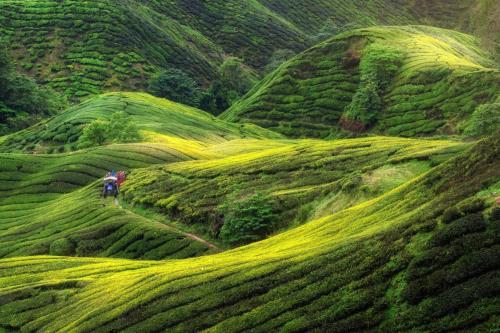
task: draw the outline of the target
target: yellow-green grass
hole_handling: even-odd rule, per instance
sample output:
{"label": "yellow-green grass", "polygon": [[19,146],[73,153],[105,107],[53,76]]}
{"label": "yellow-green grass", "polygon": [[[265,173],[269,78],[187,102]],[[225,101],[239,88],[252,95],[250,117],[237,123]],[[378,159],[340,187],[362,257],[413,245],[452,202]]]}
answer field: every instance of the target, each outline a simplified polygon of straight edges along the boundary
{"label": "yellow-green grass", "polygon": [[133,144],[115,145],[91,149],[65,154],[42,155],[0,154],[0,257],[10,256],[44,254],[59,254],[83,256],[107,256],[114,257],[162,259],[168,257],[187,257],[207,253],[210,249],[204,244],[183,233],[120,208],[114,206],[111,201],[100,199],[101,185],[99,181],[108,170],[130,170],[155,164],[164,164],[200,158],[206,158],[207,154],[193,149],[185,151],[163,144]]}
{"label": "yellow-green grass", "polygon": [[[171,219],[185,224],[205,235],[217,236],[222,225],[223,213],[221,205],[232,196],[243,197],[258,193],[269,195],[276,199],[274,209],[278,216],[273,224],[272,231],[287,229],[291,225],[303,223],[311,216],[329,214],[386,192],[426,171],[463,150],[468,145],[458,142],[439,140],[423,140],[383,137],[327,141],[313,140],[238,140],[211,146],[206,150],[223,157],[174,163],[133,170],[122,192],[129,203],[156,208]],[[383,174],[384,170],[392,170],[392,174]],[[345,202],[340,203],[339,196],[345,197]]]}
{"label": "yellow-green grass", "polygon": [[[479,201],[489,186],[494,186],[500,179],[499,168],[500,142],[495,138],[479,144],[464,154],[438,166],[421,176],[379,197],[257,243],[220,254],[197,258],[162,262],[52,257],[25,257],[0,260],[0,326],[6,329],[47,332],[172,331],[241,332],[364,331],[491,331],[498,327],[500,308],[498,296],[500,283],[498,260],[500,248],[498,209],[494,212]],[[453,207],[458,215],[442,212]]]}
{"label": "yellow-green grass", "polygon": [[[242,138],[280,138],[280,135],[251,124],[242,125],[228,123],[200,110],[143,93],[108,93],[92,98],[53,117],[28,129],[12,134],[3,139],[0,145],[0,151],[53,151],[76,150],[78,140],[85,125],[96,119],[108,120],[113,113],[122,111],[129,115],[132,122],[143,132],[145,141],[152,142],[162,142],[176,140],[177,144],[182,144],[178,139],[208,143],[213,143]],[[191,146],[189,142],[183,146]]]}
{"label": "yellow-green grass", "polygon": [[350,104],[360,82],[359,64],[368,45],[377,45],[382,48],[398,49],[403,55],[402,64],[383,95],[383,109],[377,116],[378,121],[370,131],[374,133],[412,137],[426,135],[460,133],[463,124],[478,105],[497,99],[500,82],[500,73],[488,52],[481,49],[475,37],[454,31],[423,26],[404,26],[400,27],[375,27],[347,32],[314,47],[293,58],[264,79],[251,91],[221,116],[223,120],[253,123],[293,137],[322,137],[347,135],[340,130],[339,121],[345,108]]}

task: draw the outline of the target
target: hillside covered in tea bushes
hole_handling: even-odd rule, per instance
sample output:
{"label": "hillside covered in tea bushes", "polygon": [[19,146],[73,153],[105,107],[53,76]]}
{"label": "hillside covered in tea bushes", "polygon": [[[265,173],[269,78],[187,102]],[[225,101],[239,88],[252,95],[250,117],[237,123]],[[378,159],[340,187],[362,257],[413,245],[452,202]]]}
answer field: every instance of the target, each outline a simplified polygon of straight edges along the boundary
{"label": "hillside covered in tea bushes", "polygon": [[0,333],[43,332],[85,333],[138,332],[336,332],[487,333],[500,331],[500,28],[498,0],[310,0],[168,0],[0,0]]}
{"label": "hillside covered in tea bushes", "polygon": [[165,262],[59,257],[23,257],[1,260],[0,293],[0,326],[7,330],[108,332],[113,331],[188,331],[237,332],[244,331],[267,332],[271,330],[298,331],[337,331],[346,332],[370,330],[397,331],[448,331],[457,330],[488,332],[498,327],[498,243],[499,209],[495,208],[491,192],[498,188],[499,140],[484,141],[423,175],[377,198],[319,219],[261,242],[220,254],[192,259]]}
{"label": "hillside covered in tea bushes", "polygon": [[494,103],[499,96],[500,72],[491,54],[483,50],[474,37],[453,31],[419,26],[405,27],[376,27],[349,32],[317,45],[287,62],[259,83],[244,97],[221,116],[224,120],[254,123],[292,137],[333,137],[347,135],[351,132],[367,131],[385,135],[414,136],[461,133],[473,112],[481,105]]}
{"label": "hillside covered in tea bushes", "polygon": [[[189,74],[204,86],[217,77],[219,67],[227,55],[238,57],[254,69],[261,70],[277,50],[283,49],[299,52],[317,42],[317,34],[330,36],[351,28],[378,25],[413,24],[422,23],[474,32],[479,29],[488,41],[497,37],[490,29],[495,29],[493,1],[483,0],[479,6],[472,0],[461,0],[458,5],[441,1],[439,6],[434,5],[434,1],[421,1],[399,2],[380,0],[368,2],[335,0],[329,1],[317,0],[306,3],[294,0],[285,2],[268,0],[254,1],[145,1],[129,0],[82,1],[68,0],[5,0],[0,3],[0,24],[1,40],[8,45],[21,70],[40,81],[63,93],[72,100],[110,90],[140,90],[146,88],[148,78],[161,69],[178,68]],[[485,21],[491,24],[478,24]]]}

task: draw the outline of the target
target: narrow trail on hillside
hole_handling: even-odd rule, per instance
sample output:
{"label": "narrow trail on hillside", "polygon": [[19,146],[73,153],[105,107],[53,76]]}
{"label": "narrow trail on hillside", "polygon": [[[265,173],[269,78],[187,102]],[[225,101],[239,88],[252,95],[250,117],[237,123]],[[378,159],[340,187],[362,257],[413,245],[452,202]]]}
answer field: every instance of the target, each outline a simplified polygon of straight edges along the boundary
{"label": "narrow trail on hillside", "polygon": [[223,249],[220,248],[214,244],[192,233],[185,232],[173,226],[167,224],[151,217],[146,217],[142,215],[135,213],[135,212],[120,205],[116,208],[122,209],[126,211],[131,214],[138,215],[157,224],[162,228],[178,233],[186,237],[201,243],[214,250],[218,252],[223,252]]}

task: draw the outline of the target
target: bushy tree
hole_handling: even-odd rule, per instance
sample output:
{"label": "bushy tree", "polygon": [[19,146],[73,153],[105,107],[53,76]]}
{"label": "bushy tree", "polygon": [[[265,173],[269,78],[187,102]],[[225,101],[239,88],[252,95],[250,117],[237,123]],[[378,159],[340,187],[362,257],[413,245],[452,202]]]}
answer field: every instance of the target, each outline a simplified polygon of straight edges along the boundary
{"label": "bushy tree", "polygon": [[364,50],[362,59],[360,65],[360,84],[351,102],[345,109],[341,119],[342,128],[352,131],[362,131],[376,123],[379,114],[383,109],[382,97],[388,86],[402,64],[403,54],[399,49],[384,45],[372,44]]}
{"label": "bushy tree", "polygon": [[258,76],[239,59],[234,57],[230,57],[224,61],[219,70],[219,78],[213,82],[207,94],[201,104],[201,108],[214,114],[219,114],[229,107],[238,99],[250,90],[258,80]]}
{"label": "bushy tree", "polygon": [[464,135],[470,137],[478,137],[492,135],[500,131],[500,103],[494,103],[490,104],[479,105],[474,112],[468,124],[464,131]]}
{"label": "bushy tree", "polygon": [[115,112],[112,116],[108,126],[108,130],[107,135],[108,139],[115,143],[120,143],[135,142],[140,140],[141,136],[137,127],[126,113],[122,111],[123,112]]}
{"label": "bushy tree", "polygon": [[102,145],[106,143],[107,137],[107,133],[106,133],[108,126],[108,122],[101,120],[94,120],[86,126],[83,130],[83,132],[78,141],[78,148],[85,148]]}
{"label": "bushy tree", "polygon": [[236,195],[230,196],[222,208],[224,215],[224,224],[220,232],[221,239],[226,243],[232,245],[241,245],[262,239],[272,230],[273,222],[276,216],[273,211],[273,200],[270,196],[259,193],[240,199],[237,198]]}
{"label": "bushy tree", "polygon": [[168,69],[153,76],[149,83],[148,91],[155,96],[165,98],[180,103],[196,107],[198,107],[203,96],[203,93],[196,81],[183,71],[178,69]]}
{"label": "bushy tree", "polygon": [[83,129],[83,132],[78,141],[78,148],[82,149],[102,145],[108,143],[122,143],[139,141],[141,138],[138,128],[132,122],[125,112],[115,112],[111,117],[111,121],[106,121],[98,119],[91,122]]}

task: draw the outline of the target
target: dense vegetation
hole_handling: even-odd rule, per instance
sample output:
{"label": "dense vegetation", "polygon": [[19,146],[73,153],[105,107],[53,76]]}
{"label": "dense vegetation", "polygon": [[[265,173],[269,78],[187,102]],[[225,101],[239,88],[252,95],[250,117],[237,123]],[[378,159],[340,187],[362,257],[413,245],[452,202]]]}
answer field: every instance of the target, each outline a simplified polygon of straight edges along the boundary
{"label": "dense vegetation", "polygon": [[30,128],[15,133],[0,140],[0,151],[50,152],[57,152],[72,151],[78,149],[78,141],[81,137],[85,128],[93,121],[97,120],[114,123],[111,118],[118,113],[123,112],[140,132],[147,137],[142,139],[155,142],[168,140],[170,138],[180,138],[206,142],[217,142],[246,137],[263,138],[277,138],[281,136],[253,125],[237,125],[218,120],[214,117],[197,109],[145,94],[133,93],[109,93],[88,100]]}
{"label": "dense vegetation", "polygon": [[[0,9],[0,107],[0,333],[47,332],[493,332],[500,329],[500,42],[499,7],[496,0],[310,0],[147,0],[1,0]],[[117,198],[104,198],[102,185],[110,170],[119,171]]]}
{"label": "dense vegetation", "polygon": [[49,89],[40,86],[32,79],[27,76],[20,74],[16,71],[15,65],[7,50],[6,46],[0,43],[0,135],[4,135],[34,124],[44,118],[54,114],[65,106],[65,100]]}
{"label": "dense vegetation", "polygon": [[[425,175],[376,199],[312,222],[262,242],[210,257],[162,262],[50,257],[25,257],[2,260],[0,322],[4,328],[43,331],[67,330],[74,331],[155,331],[159,330],[233,332],[249,330],[260,332],[282,329],[288,331],[356,331],[371,330],[394,331],[449,331],[453,330],[492,331],[498,324],[498,225],[498,208],[491,208],[493,198],[488,190],[498,186],[499,140],[484,141],[461,156],[444,163]],[[451,217],[446,210],[453,206],[458,215]]]}

